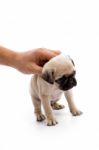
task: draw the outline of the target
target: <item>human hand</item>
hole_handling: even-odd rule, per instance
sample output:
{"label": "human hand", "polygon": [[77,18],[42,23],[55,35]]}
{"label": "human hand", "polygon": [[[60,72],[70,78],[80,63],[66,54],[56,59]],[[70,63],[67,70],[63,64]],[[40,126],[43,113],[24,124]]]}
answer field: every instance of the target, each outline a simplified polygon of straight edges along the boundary
{"label": "human hand", "polygon": [[51,50],[44,48],[40,48],[32,50],[25,52],[21,52],[17,53],[17,54],[15,58],[14,66],[12,66],[21,72],[27,74],[41,74],[42,72],[43,65],[52,58],[60,54],[61,52],[57,50],[53,51],[55,50]]}

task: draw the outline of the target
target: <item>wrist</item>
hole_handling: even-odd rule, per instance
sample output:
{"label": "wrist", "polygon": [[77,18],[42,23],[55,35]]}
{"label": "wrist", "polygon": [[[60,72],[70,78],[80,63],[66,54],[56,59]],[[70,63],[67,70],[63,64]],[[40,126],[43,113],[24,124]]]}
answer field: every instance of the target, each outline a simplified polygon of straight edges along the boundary
{"label": "wrist", "polygon": [[12,51],[10,56],[9,57],[8,62],[8,66],[15,68],[16,68],[17,64],[18,64],[19,54],[18,52]]}
{"label": "wrist", "polygon": [[18,52],[13,51],[3,47],[0,47],[0,64],[2,65],[6,65],[12,67],[14,67],[16,64],[17,59],[18,55]]}

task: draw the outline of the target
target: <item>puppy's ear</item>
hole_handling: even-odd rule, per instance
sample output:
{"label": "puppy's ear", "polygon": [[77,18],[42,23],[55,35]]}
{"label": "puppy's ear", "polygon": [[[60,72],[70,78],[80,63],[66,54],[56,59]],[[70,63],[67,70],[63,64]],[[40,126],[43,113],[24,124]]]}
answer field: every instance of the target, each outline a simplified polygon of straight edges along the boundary
{"label": "puppy's ear", "polygon": [[69,56],[69,58],[74,66],[75,66],[75,64],[72,58]]}
{"label": "puppy's ear", "polygon": [[45,71],[42,75],[41,77],[46,81],[51,84],[54,84],[55,79],[54,76],[54,71],[52,70],[48,71]]}
{"label": "puppy's ear", "polygon": [[71,59],[72,64],[75,66],[75,64],[73,60]]}

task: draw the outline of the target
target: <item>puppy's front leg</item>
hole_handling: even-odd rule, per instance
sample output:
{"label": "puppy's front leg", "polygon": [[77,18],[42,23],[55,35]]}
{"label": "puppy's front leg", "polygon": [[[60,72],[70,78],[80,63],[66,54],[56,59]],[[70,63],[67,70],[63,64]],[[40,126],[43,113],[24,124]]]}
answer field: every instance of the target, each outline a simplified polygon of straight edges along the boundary
{"label": "puppy's front leg", "polygon": [[36,116],[37,121],[42,121],[46,118],[45,117],[42,113],[41,108],[41,101],[31,94],[32,100],[34,107],[34,112]]}
{"label": "puppy's front leg", "polygon": [[71,112],[73,116],[77,116],[82,114],[82,112],[78,110],[74,102],[73,96],[73,92],[72,89],[70,90],[64,92],[64,93],[67,100],[70,111]]}
{"label": "puppy's front leg", "polygon": [[44,109],[47,119],[47,125],[49,126],[56,125],[58,123],[55,118],[53,114],[52,109],[50,103],[50,102],[47,96],[43,95],[41,98],[41,101],[43,105]]}

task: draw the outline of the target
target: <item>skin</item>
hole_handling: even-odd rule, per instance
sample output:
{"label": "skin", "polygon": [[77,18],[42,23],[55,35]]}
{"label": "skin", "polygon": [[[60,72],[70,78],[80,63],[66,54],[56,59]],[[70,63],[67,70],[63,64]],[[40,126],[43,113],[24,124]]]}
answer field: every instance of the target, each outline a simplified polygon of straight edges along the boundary
{"label": "skin", "polygon": [[43,65],[52,58],[60,54],[61,52],[57,50],[52,50],[44,48],[39,48],[31,50],[29,50],[25,52],[16,52],[14,51],[0,46],[0,65],[4,65],[12,67],[25,74],[41,74],[42,72]]}

